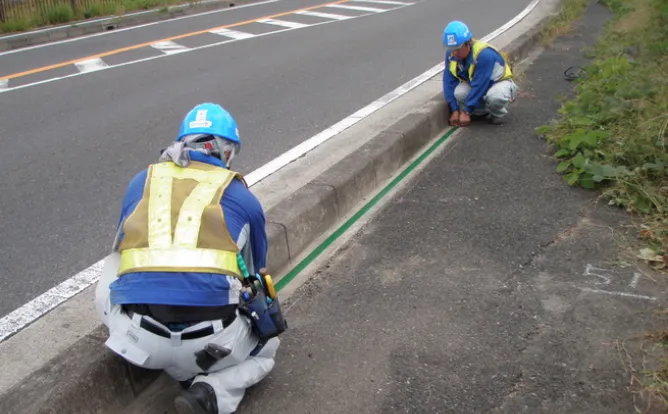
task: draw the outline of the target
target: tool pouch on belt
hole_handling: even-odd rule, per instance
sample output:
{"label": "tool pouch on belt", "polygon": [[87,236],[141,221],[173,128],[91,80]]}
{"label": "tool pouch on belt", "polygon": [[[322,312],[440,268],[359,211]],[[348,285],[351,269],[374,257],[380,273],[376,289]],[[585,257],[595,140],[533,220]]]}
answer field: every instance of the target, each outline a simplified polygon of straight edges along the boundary
{"label": "tool pouch on belt", "polygon": [[278,297],[268,302],[265,292],[260,288],[254,297],[250,301],[245,303],[239,308],[240,312],[244,314],[250,318],[254,329],[259,337],[260,341],[265,341],[270,339],[279,335],[287,329],[287,323],[283,316]]}

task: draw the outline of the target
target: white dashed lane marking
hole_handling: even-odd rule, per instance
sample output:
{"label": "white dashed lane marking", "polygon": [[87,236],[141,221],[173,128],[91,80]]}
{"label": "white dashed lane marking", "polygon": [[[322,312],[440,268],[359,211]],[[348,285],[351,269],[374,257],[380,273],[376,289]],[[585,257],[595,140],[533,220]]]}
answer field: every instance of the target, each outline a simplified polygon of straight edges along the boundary
{"label": "white dashed lane marking", "polygon": [[[99,57],[79,61],[69,66],[62,66],[30,74],[0,80],[0,93],[39,85],[92,72],[149,61],[155,59],[177,54],[213,47],[232,42],[294,30],[347,20],[400,9],[418,3],[422,0],[411,2],[388,0],[347,0],[346,4],[329,4],[317,8],[299,10],[282,16],[281,19],[267,18],[260,19],[238,26],[233,30],[226,28],[213,28],[200,34],[182,38],[178,43],[171,40],[157,41],[149,45],[139,48],[108,55],[103,60]],[[324,21],[313,23],[304,23],[293,20],[289,17],[308,16],[324,19]],[[269,32],[259,33],[253,33],[257,28],[252,25],[261,25],[266,28],[271,28]],[[218,41],[207,39],[204,34],[225,37],[225,41]],[[347,15],[334,13],[334,9],[347,11]],[[149,53],[156,50],[163,52],[159,54]],[[377,5],[380,7],[368,7],[368,5]]]}
{"label": "white dashed lane marking", "polygon": [[368,7],[360,6],[355,6],[340,4],[335,4],[331,5],[323,6],[325,7],[332,8],[336,8],[349,10],[362,11],[377,13],[382,12],[387,10],[385,9]]}
{"label": "white dashed lane marking", "polygon": [[401,1],[383,0],[352,0],[356,2],[369,3],[379,4],[396,5],[410,5],[413,3],[399,2]]}
{"label": "white dashed lane marking", "polygon": [[109,66],[100,58],[95,58],[91,59],[85,60],[74,63],[75,65],[79,71],[79,72],[84,73],[100,70]]}
{"label": "white dashed lane marking", "polygon": [[210,31],[211,33],[239,40],[251,38],[257,35],[249,33],[223,28],[225,29],[218,29]]}
{"label": "white dashed lane marking", "polygon": [[191,49],[187,47],[174,42],[170,40],[171,41],[166,41],[158,42],[151,44],[151,48],[152,47],[166,54],[173,54],[185,52],[191,50]]}
{"label": "white dashed lane marking", "polygon": [[317,17],[328,19],[337,20],[342,20],[354,18],[354,16],[348,16],[336,14],[310,11],[306,10],[307,11],[299,11],[294,14],[303,15]]}
{"label": "white dashed lane marking", "polygon": [[259,23],[270,24],[272,25],[296,29],[302,28],[310,26],[309,24],[306,24],[288,21],[283,20],[271,19],[261,19],[256,21]]}

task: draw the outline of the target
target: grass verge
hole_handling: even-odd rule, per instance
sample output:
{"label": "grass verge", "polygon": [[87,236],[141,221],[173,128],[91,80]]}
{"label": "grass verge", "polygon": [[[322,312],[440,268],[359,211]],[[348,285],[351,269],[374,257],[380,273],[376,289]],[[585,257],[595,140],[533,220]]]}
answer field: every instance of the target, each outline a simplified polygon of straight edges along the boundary
{"label": "grass verge", "polygon": [[540,34],[540,41],[543,46],[546,46],[552,43],[555,38],[566,34],[570,32],[572,28],[572,22],[581,16],[589,3],[589,0],[563,0],[563,5],[560,12]]}
{"label": "grass verge", "polygon": [[162,13],[167,12],[167,6],[182,4],[195,5],[199,0],[90,0],[83,3],[75,2],[47,2],[43,4],[21,5],[20,9],[15,10],[9,9],[5,11],[7,17],[5,21],[0,23],[0,33],[10,33],[21,32],[48,25],[61,24],[106,16],[120,16],[126,13],[154,9]]}
{"label": "grass verge", "polygon": [[[587,52],[592,59],[590,64],[579,71],[581,76],[574,80],[576,84],[575,97],[562,103],[559,120],[536,129],[555,147],[555,157],[560,160],[557,170],[569,185],[595,190],[612,205],[625,208],[631,215],[635,237],[633,255],[660,272],[668,272],[668,154],[666,146],[668,135],[668,0],[600,0],[614,11],[615,15],[594,47]],[[637,373],[636,378],[642,389],[641,393],[668,407],[668,361],[664,360],[659,366]],[[668,333],[649,333],[646,339],[653,339],[664,355],[668,348]],[[563,33],[556,28],[548,37]]]}
{"label": "grass verge", "polygon": [[553,123],[539,127],[537,131],[545,136],[556,148],[555,156],[561,160],[556,170],[564,175],[568,185],[600,190],[609,203],[625,208],[641,219],[637,233],[646,246],[640,253],[642,259],[654,264],[656,270],[666,270],[666,255],[668,247],[668,153],[665,148],[668,134],[668,4],[665,0],[606,0],[616,15],[595,46],[589,53],[593,59],[591,64],[581,70],[582,77],[576,80],[576,98],[564,102],[560,110],[561,118]]}

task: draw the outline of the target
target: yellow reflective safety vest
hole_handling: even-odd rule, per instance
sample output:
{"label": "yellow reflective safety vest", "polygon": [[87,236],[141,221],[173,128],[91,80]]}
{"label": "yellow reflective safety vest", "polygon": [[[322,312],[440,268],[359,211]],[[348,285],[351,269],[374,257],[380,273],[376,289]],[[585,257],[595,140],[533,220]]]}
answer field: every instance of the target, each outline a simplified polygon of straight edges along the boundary
{"label": "yellow reflective safety vest", "polygon": [[[505,62],[504,69],[504,75],[498,81],[506,80],[512,78],[513,74],[509,63],[507,54],[498,50],[498,49],[491,45],[480,40],[474,39],[472,43],[472,48],[471,52],[473,55],[473,60],[469,68],[469,80],[472,81],[478,56],[485,48],[490,48],[501,54]],[[460,78],[457,72],[458,66],[458,62],[454,60],[450,60],[449,69],[452,74],[461,81],[465,83],[464,79]]]}
{"label": "yellow reflective safety vest", "polygon": [[119,245],[121,261],[117,276],[133,272],[197,272],[221,274],[243,278],[237,260],[238,247],[228,232],[220,202],[224,192],[234,178],[238,177],[247,186],[241,174],[216,166],[194,161],[185,169],[171,162],[153,164],[149,168],[142,198],[135,209],[123,223],[124,238]]}

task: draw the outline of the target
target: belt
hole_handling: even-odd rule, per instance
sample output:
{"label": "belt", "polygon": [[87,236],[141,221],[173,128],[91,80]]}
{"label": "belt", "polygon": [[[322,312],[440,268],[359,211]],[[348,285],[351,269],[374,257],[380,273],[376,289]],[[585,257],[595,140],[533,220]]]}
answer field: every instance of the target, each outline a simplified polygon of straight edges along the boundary
{"label": "belt", "polygon": [[[172,332],[166,330],[162,327],[153,323],[142,315],[140,322],[140,327],[145,330],[159,336],[169,339],[173,336]],[[181,340],[187,340],[196,339],[208,336],[214,334],[214,329],[212,325],[198,330],[189,332],[185,332],[181,334]],[[224,329],[228,326],[236,319],[236,314],[233,317],[224,319],[222,320]],[[133,317],[133,313],[129,311],[128,315],[131,319]]]}

